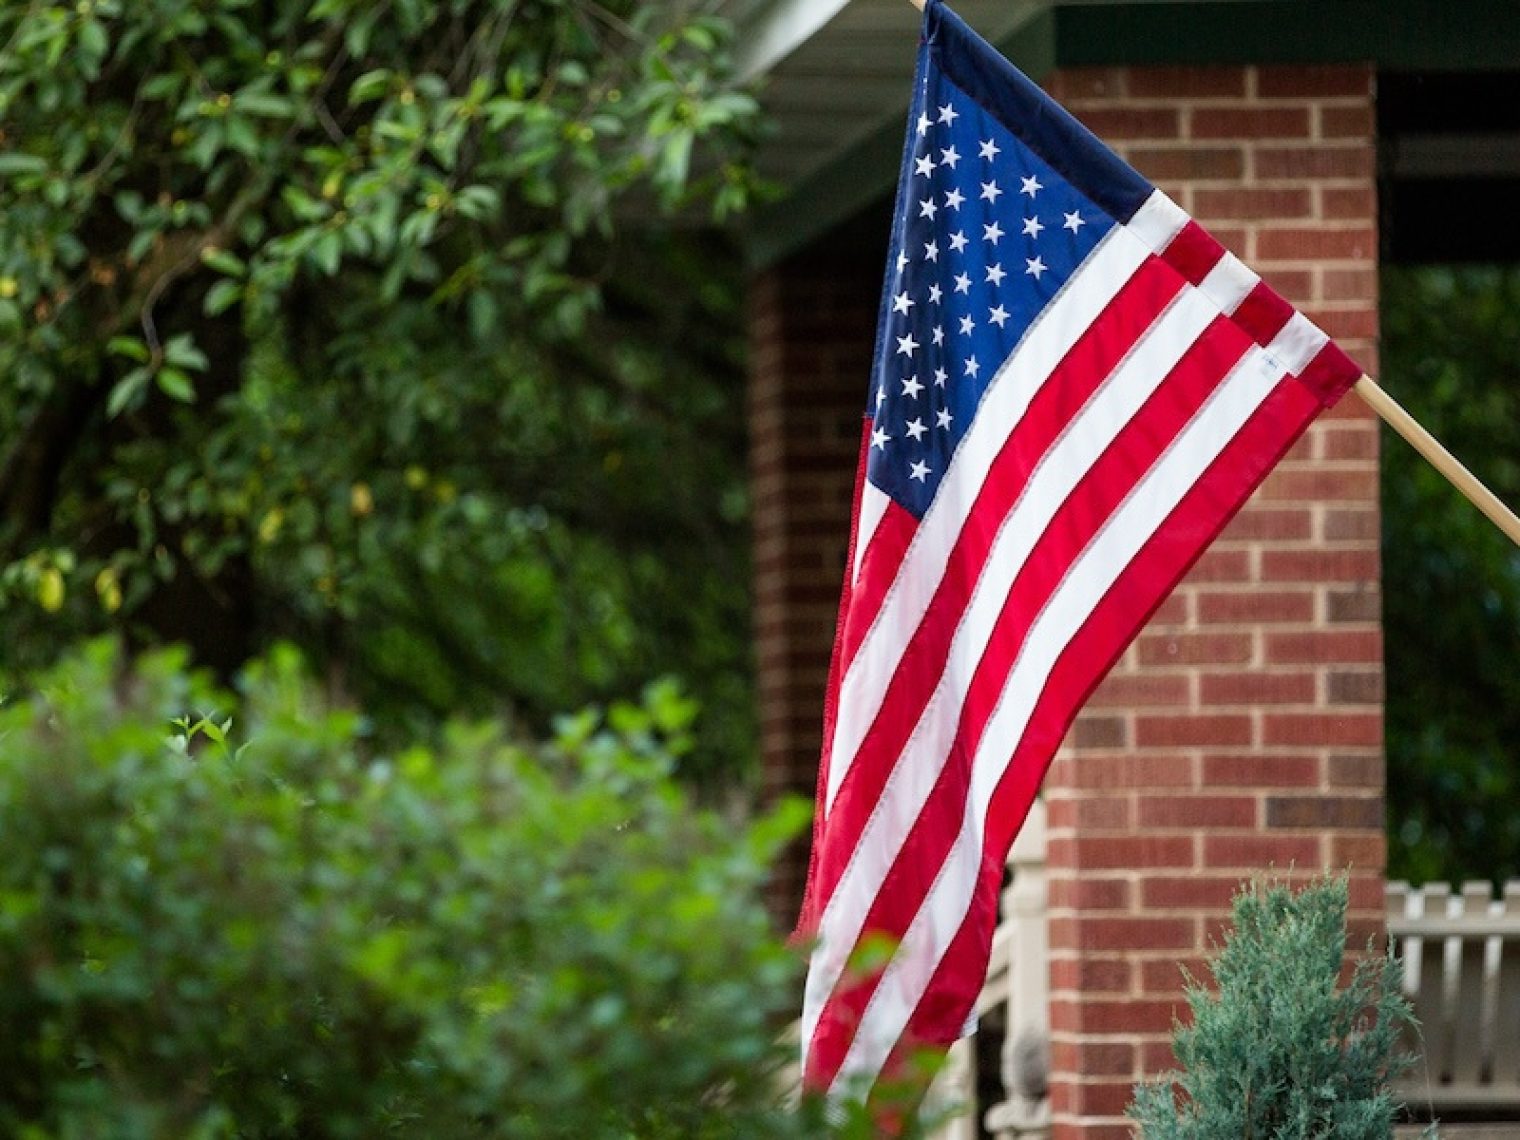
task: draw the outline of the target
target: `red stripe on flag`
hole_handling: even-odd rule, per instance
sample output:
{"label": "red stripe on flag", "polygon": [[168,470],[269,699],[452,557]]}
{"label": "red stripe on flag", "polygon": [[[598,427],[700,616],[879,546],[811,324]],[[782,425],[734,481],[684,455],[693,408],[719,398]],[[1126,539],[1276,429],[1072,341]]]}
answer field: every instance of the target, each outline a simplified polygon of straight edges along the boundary
{"label": "red stripe on flag", "polygon": [[877,615],[919,525],[919,520],[894,500],[888,498],[888,503],[866,548],[859,574],[853,586],[853,603],[848,614],[843,616],[843,669],[848,668]]}
{"label": "red stripe on flag", "polygon": [[1198,286],[1220,260],[1225,252],[1222,246],[1196,222],[1189,220],[1160,254],[1163,259],[1180,273],[1191,285]]}
{"label": "red stripe on flag", "polygon": [[1363,373],[1360,367],[1332,342],[1327,341],[1300,374],[1299,379],[1315,396],[1323,407],[1330,407],[1353,386],[1357,383]]}
{"label": "red stripe on flag", "polygon": [[1264,347],[1272,341],[1293,316],[1295,310],[1264,282],[1258,282],[1237,308],[1234,315],[1235,321],[1260,345]]}

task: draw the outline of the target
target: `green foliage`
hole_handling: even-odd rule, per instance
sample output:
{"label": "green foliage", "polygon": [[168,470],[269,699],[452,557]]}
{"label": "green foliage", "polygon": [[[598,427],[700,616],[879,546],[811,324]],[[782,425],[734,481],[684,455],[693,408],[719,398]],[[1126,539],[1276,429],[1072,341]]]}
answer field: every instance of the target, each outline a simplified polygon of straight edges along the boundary
{"label": "green foliage", "polygon": [[[746,517],[736,375],[737,259],[719,243],[660,231],[662,211],[737,210],[751,187],[744,156],[757,108],[728,78],[728,31],[707,0],[661,4],[598,0],[39,0],[0,6],[0,374],[0,674],[25,675],[79,635],[113,627],[141,641],[181,640],[225,673],[279,637],[294,639],[400,738],[452,711],[490,709],[542,733],[556,709],[632,691],[647,678],[679,668],[712,714],[686,766],[741,765],[749,750]],[[638,216],[637,240],[613,221]]]}
{"label": "green foliage", "polygon": [[701,1137],[821,1135],[815,1104],[799,1115],[779,1108],[777,1017],[790,1007],[797,960],[771,937],[756,891],[767,859],[800,822],[797,804],[748,828],[692,806],[668,779],[672,753],[690,740],[692,704],[665,686],[641,703],[565,719],[552,742],[527,749],[487,725],[453,725],[441,747],[375,752],[360,716],[324,705],[287,649],[249,668],[239,707],[185,669],[181,652],[153,652],[126,673],[109,643],[97,642],[45,678],[37,695],[0,707],[0,1119],[5,1136],[138,1140],[196,1137]]}
{"label": "green foliage", "polygon": [[[1497,877],[1520,864],[1520,816],[1511,808],[1520,794],[1520,569],[1520,551],[1403,441],[1387,435],[1383,450],[1383,561],[1386,646],[1390,875],[1418,882]],[[1384,385],[1508,504],[1520,504],[1520,391],[1515,384],[1515,361],[1520,358],[1520,270],[1428,267],[1385,271],[1383,278]]]}
{"label": "green foliage", "polygon": [[1176,1029],[1173,1048],[1184,1070],[1158,1083],[1139,1086],[1130,1113],[1147,1140],[1386,1140],[1397,1108],[1388,1084],[1408,1062],[1398,1052],[1399,1035],[1411,1016],[1400,991],[1397,960],[1368,957],[1358,962],[1346,987],[1339,986],[1346,941],[1347,888],[1343,879],[1311,884],[1296,896],[1286,886],[1259,884],[1236,895],[1232,912],[1234,926],[1212,964],[1218,995],[1189,978],[1187,995],[1194,1023]]}

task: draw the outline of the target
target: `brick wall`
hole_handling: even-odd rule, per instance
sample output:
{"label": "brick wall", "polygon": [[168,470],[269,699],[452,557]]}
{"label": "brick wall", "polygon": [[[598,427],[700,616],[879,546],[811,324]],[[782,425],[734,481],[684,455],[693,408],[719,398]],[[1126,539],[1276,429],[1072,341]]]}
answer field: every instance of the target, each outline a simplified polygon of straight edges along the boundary
{"label": "brick wall", "polygon": [[[1356,931],[1381,928],[1384,849],[1376,420],[1353,395],[1316,423],[1158,613],[1081,715],[1046,782],[1050,827],[1053,1069],[1052,1098],[1057,1140],[1129,1137],[1121,1116],[1136,1078],[1169,1066],[1171,1018],[1181,1013],[1179,961],[1198,971],[1238,883],[1272,866],[1301,880],[1320,868],[1350,869]],[[1371,71],[1352,66],[1329,68],[1104,69],[1068,71],[1052,78],[1052,92],[1376,375],[1376,221]]]}
{"label": "brick wall", "polygon": [[[857,460],[889,220],[874,217],[832,233],[826,240],[756,277],[748,297],[750,472],[754,522],[755,606],[762,767],[765,795],[813,798],[819,757],[823,699],[847,542],[854,468]],[[778,926],[787,930],[795,919],[806,871],[807,843],[803,839],[784,855],[771,879],[769,903]]]}

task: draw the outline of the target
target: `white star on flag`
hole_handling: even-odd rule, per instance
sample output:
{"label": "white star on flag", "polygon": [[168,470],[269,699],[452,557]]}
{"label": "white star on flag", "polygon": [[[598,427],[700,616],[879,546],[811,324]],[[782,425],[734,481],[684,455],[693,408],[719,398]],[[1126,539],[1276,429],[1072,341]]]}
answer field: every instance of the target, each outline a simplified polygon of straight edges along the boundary
{"label": "white star on flag", "polygon": [[921,418],[916,418],[911,421],[908,421],[905,426],[905,431],[908,436],[916,441],[924,434],[927,429],[923,423]]}
{"label": "white star on flag", "polygon": [[961,273],[954,278],[955,284],[954,292],[959,293],[968,293],[971,285],[971,281],[968,275]]}
{"label": "white star on flag", "polygon": [[992,223],[984,224],[984,240],[996,244],[1004,234],[998,222],[994,221]]}
{"label": "white star on flag", "polygon": [[910,375],[903,380],[903,395],[917,400],[919,394],[923,389],[923,385],[917,380],[916,375]]}
{"label": "white star on flag", "polygon": [[942,407],[936,411],[937,423],[937,427],[948,431],[951,425],[952,417],[950,412],[947,407]]}
{"label": "white star on flag", "polygon": [[998,187],[994,181],[990,181],[981,184],[981,191],[980,198],[994,204],[997,198],[1002,194],[1002,190]]}
{"label": "white star on flag", "polygon": [[980,157],[987,160],[993,160],[1000,151],[994,140],[988,139],[980,142]]}
{"label": "white star on flag", "polygon": [[873,430],[871,438],[873,447],[878,449],[885,450],[885,445],[892,437],[885,432],[883,428],[878,426]]}
{"label": "white star on flag", "polygon": [[941,300],[942,294],[941,286],[936,282],[930,285],[928,299],[930,303],[938,304]]}
{"label": "white star on flag", "polygon": [[929,465],[922,461],[917,461],[912,464],[910,477],[921,482],[925,480],[930,471]]}
{"label": "white star on flag", "polygon": [[954,109],[953,104],[947,103],[939,107],[939,111],[938,122],[947,125],[953,124],[954,120],[959,117],[959,113]]}
{"label": "white star on flag", "polygon": [[926,198],[919,203],[919,216],[928,218],[932,220],[935,216],[938,208],[935,204],[932,198]]}
{"label": "white star on flag", "polygon": [[954,146],[941,150],[941,164],[947,166],[951,169],[955,169],[960,157]]}
{"label": "white star on flag", "polygon": [[1029,196],[1033,198],[1043,186],[1035,175],[1031,175],[1021,179],[1021,193]]}
{"label": "white star on flag", "polygon": [[974,330],[975,325],[973,319],[968,315],[960,317],[960,333],[963,335],[970,335]]}
{"label": "white star on flag", "polygon": [[1065,221],[1062,227],[1069,229],[1075,234],[1085,222],[1080,216],[1079,212],[1073,211],[1074,212],[1064,214]]}
{"label": "white star on flag", "polygon": [[964,199],[964,195],[958,189],[954,188],[945,194],[945,206],[958,211]]}
{"label": "white star on flag", "polygon": [[996,285],[1000,285],[1006,274],[999,263],[986,268],[986,280]]}
{"label": "white star on flag", "polygon": [[906,315],[915,303],[909,296],[907,292],[904,291],[897,294],[893,299],[892,308],[894,312]]}
{"label": "white star on flag", "polygon": [[1010,314],[1001,304],[990,310],[988,318],[991,323],[995,324],[1001,329],[1009,318]]}
{"label": "white star on flag", "polygon": [[1041,257],[1037,256],[1030,259],[1026,259],[1026,274],[1032,276],[1038,281],[1040,277],[1047,269]]}
{"label": "white star on flag", "polygon": [[963,231],[958,231],[950,237],[950,246],[952,251],[958,253],[964,250],[968,240]]}
{"label": "white star on flag", "polygon": [[897,342],[897,354],[910,356],[921,345],[913,339],[911,332],[909,334],[896,338]]}
{"label": "white star on flag", "polygon": [[916,174],[927,176],[932,174],[935,164],[930,156],[925,155],[916,159]]}
{"label": "white star on flag", "polygon": [[1033,216],[1024,219],[1022,232],[1027,235],[1036,238],[1045,227],[1039,220],[1037,216]]}

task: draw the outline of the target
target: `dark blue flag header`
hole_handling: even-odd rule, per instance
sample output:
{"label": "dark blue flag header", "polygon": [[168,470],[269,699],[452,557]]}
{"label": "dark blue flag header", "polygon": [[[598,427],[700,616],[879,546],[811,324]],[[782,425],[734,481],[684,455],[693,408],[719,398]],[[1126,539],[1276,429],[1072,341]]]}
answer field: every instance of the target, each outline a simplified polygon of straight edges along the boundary
{"label": "dark blue flag header", "polygon": [[928,8],[920,51],[881,310],[870,406],[871,444],[867,470],[871,482],[916,517],[923,517],[987,387],[1035,319],[1113,224],[1129,220],[1152,188],[1029,81],[983,44],[956,16],[934,1]]}

